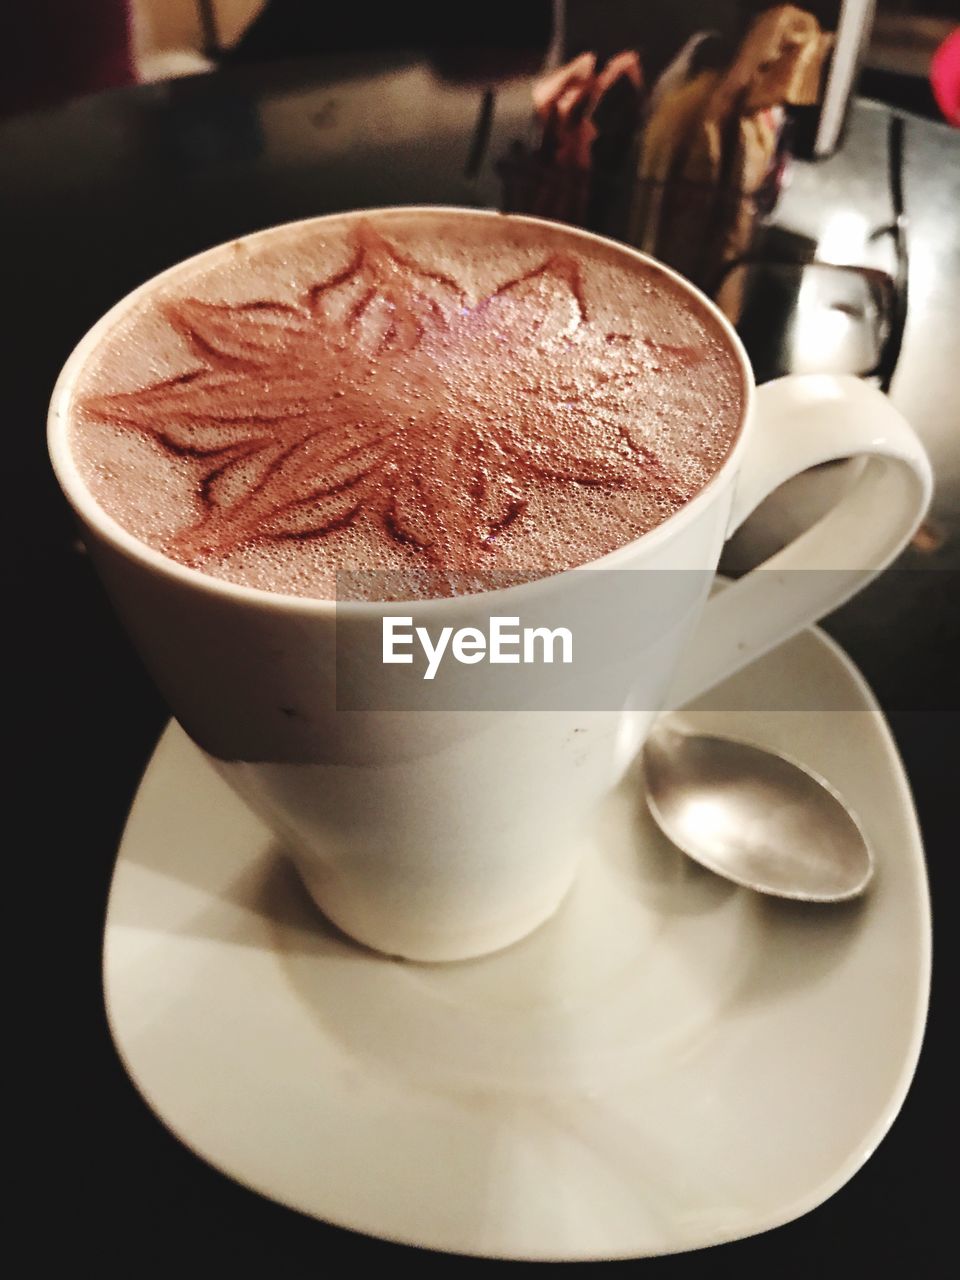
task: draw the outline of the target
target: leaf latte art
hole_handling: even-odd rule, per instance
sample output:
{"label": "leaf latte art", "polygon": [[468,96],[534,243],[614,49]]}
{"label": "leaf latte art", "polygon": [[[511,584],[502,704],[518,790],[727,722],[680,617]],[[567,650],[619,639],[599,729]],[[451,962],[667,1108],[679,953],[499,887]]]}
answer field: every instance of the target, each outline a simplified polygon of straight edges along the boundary
{"label": "leaf latte art", "polygon": [[[441,595],[482,588],[497,571],[528,578],[587,561],[628,541],[676,511],[700,489],[728,452],[739,418],[739,382],[734,357],[673,282],[640,264],[618,270],[628,285],[617,302],[618,261],[607,248],[593,260],[573,238],[500,219],[446,216],[459,236],[444,252],[443,214],[346,218],[319,249],[307,223],[278,261],[259,262],[256,239],[189,284],[161,291],[115,335],[74,400],[74,451],[92,493],[119,522],[171,558],[214,575],[286,592],[332,596],[337,569],[399,572],[411,594]],[[140,361],[153,343],[164,374],[119,387],[120,353]],[[680,322],[660,323],[681,298]],[[463,226],[476,227],[476,245],[463,237]],[[219,282],[241,296],[216,296]]]}

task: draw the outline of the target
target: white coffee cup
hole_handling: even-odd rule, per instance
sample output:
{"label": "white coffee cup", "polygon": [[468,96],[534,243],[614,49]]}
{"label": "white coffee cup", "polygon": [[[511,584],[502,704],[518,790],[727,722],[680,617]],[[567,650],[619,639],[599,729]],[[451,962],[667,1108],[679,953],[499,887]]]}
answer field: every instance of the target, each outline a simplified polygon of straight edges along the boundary
{"label": "white coffee cup", "polygon": [[[478,616],[534,614],[546,582],[554,594],[574,589],[577,572],[474,596],[385,605],[289,597],[222,581],[174,562],[136,539],[96,505],[69,451],[67,413],[72,387],[106,332],[126,310],[183,268],[175,267],[124,299],[88,333],[69,359],[52,394],[48,444],[58,480],[81,522],[87,546],[123,623],[176,717],[234,788],[281,837],[319,908],[341,929],[370,948],[421,961],[458,960],[496,950],[526,935],[554,912],[576,876],[585,829],[603,796],[618,782],[642,743],[657,706],[681,705],[837,606],[891,561],[917,528],[931,497],[931,467],[915,433],[883,395],[857,379],[831,376],[789,377],[755,389],[745,350],[725,317],[673,272],[667,273],[711,311],[742,367],[747,391],[740,437],[717,473],[684,507],[650,532],[586,567],[591,570],[696,570],[667,606],[630,616],[637,656],[635,676],[624,670],[620,711],[437,710],[425,682],[422,708],[378,710],[378,691],[395,672],[382,664],[382,616],[404,612],[430,628],[475,626]],[[725,540],[776,486],[812,465],[856,455],[867,459],[853,484],[826,516],[756,571],[707,601],[709,584]],[[365,710],[346,710],[337,677],[363,683]],[[499,218],[491,212],[424,208],[423,217]],[[347,664],[337,662],[337,626],[355,639]],[[646,256],[619,245],[622,261],[646,264]],[[597,238],[570,228],[570,246]],[[220,249],[190,260],[191,269]]]}

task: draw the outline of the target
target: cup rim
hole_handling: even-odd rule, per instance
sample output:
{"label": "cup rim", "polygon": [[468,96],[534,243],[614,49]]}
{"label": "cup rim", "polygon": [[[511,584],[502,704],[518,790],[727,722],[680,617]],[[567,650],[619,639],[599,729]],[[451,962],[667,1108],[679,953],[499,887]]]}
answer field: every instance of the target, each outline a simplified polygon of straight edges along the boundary
{"label": "cup rim", "polygon": [[[651,550],[683,529],[713,500],[737,466],[748,436],[754,402],[755,378],[745,348],[731,322],[711,299],[675,270],[635,247],[581,228],[548,219],[458,205],[393,205],[331,213],[275,224],[207,248],[154,275],[118,300],[83,336],[69,355],[54,385],[47,417],[47,450],[59,486],[77,516],[102,540],[122,555],[183,586],[238,603],[310,617],[328,615],[334,611],[381,614],[384,608],[433,610],[467,602],[495,600],[557,581],[572,572],[618,569],[641,548]],[[386,213],[451,215],[504,219],[599,244],[660,271],[704,308],[722,331],[739,364],[744,399],[736,436],[723,462],[694,496],[675,512],[648,531],[592,561],[505,587],[461,595],[375,601],[306,596],[276,592],[219,578],[173,560],[132,534],[99,505],[81,477],[68,445],[69,405],[73,387],[86,363],[111,328],[148,293],[182,273],[186,267],[196,267],[234,243],[252,244],[282,232],[346,218],[381,216]]]}

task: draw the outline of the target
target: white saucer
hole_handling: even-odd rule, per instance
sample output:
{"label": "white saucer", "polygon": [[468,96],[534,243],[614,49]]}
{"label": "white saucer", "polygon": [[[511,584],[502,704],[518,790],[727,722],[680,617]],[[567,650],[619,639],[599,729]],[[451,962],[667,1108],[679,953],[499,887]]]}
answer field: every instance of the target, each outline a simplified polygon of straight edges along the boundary
{"label": "white saucer", "polygon": [[886,726],[866,686],[847,658],[819,632],[809,630],[713,694],[708,705],[730,705],[741,688],[754,706],[782,706],[785,689],[816,688],[820,711],[702,711],[703,725],[782,749],[825,775],[858,811],[877,854],[878,874],[867,899],[853,906],[820,908],[765,900],[728,885],[685,860],[655,834],[634,781],[608,803],[579,883],[557,916],[529,939],[491,958],[447,966],[424,966],[378,958],[346,941],[322,922],[261,824],[236,800],[178,728],[168,727],[144,776],[122,843],[109,904],[103,969],[114,1042],[135,1084],[163,1122],[194,1152],[248,1187],[308,1214],[376,1236],[468,1254],[547,1260],[630,1257],[680,1251],[747,1236],[799,1217],[838,1190],[873,1152],[903,1102],[920,1050],[930,978],[930,921],[922,849],[907,784]]}

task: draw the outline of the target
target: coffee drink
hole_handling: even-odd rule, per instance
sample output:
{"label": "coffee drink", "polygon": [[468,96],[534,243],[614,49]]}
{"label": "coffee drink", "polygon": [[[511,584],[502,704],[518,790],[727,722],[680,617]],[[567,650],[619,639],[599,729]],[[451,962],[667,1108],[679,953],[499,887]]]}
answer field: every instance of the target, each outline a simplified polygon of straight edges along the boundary
{"label": "coffee drink", "polygon": [[[781,379],[756,391],[749,440],[737,439],[754,386],[745,353],[719,312],[670,272],[628,249],[561,225],[473,210],[395,209],[317,219],[272,229],[183,263],[123,300],[78,343],[54,389],[49,420],[50,458],[108,595],[180,726],[277,838],[256,827],[258,858],[288,849],[313,900],[342,932],[390,956],[433,962],[484,955],[522,938],[558,909],[595,837],[599,804],[627,773],[658,709],[686,704],[846,599],[909,541],[929,501],[930,469],[921,445],[884,396],[856,378]],[[707,598],[726,534],[790,474],[851,454],[871,459],[834,508],[777,556],[776,575],[755,572]],[[557,572],[598,562],[618,573]],[[167,737],[157,766],[179,748]]]}
{"label": "coffee drink", "polygon": [[738,433],[745,395],[739,361],[717,318],[665,272],[610,245],[545,224],[464,212],[394,210],[298,223],[228,245],[185,264],[139,297],[108,330],[71,391],[69,444],[83,480],[102,509],[130,533],[166,556],[218,578],[277,593],[333,598],[343,572],[405,585],[381,596],[440,596],[481,589],[498,578],[533,579],[598,559],[658,525],[688,502],[722,465]]}

